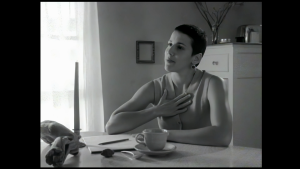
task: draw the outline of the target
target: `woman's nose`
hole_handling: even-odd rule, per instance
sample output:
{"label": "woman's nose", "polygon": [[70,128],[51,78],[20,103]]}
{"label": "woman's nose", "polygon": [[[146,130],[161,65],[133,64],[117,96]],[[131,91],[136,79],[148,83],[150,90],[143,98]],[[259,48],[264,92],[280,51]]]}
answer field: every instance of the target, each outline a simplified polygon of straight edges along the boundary
{"label": "woman's nose", "polygon": [[167,50],[169,51],[167,51],[170,56],[173,56],[174,55],[173,46],[172,46]]}

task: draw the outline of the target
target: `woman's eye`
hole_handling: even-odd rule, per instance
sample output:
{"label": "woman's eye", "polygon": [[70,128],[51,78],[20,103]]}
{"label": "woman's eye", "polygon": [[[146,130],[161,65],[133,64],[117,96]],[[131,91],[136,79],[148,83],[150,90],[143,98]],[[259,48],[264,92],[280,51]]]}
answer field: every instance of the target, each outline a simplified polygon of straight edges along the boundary
{"label": "woman's eye", "polygon": [[[181,49],[180,50],[184,49],[182,46],[178,45],[177,44],[177,49]],[[172,46],[172,43],[168,43],[168,46]]]}

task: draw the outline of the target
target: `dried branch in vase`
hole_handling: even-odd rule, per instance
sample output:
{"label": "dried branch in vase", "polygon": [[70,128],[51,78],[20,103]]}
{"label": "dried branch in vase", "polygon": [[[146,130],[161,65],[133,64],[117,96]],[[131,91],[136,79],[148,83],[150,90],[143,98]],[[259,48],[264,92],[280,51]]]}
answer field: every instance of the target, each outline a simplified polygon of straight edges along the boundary
{"label": "dried branch in vase", "polygon": [[234,5],[234,2],[228,2],[223,5],[223,7],[218,9],[214,8],[213,7],[214,12],[211,13],[208,8],[206,2],[195,2],[196,6],[200,13],[206,21],[211,29],[214,24],[217,29],[223,21],[231,7]]}
{"label": "dried branch in vase", "polygon": [[235,5],[235,3],[233,2],[226,2],[223,6],[223,7],[218,9],[214,8],[213,7],[214,12],[210,13],[210,12],[207,6],[206,2],[195,2],[196,6],[198,10],[209,26],[212,31],[213,35],[212,40],[212,44],[217,44],[218,36],[218,29],[221,24],[224,20],[227,14],[231,7]]}

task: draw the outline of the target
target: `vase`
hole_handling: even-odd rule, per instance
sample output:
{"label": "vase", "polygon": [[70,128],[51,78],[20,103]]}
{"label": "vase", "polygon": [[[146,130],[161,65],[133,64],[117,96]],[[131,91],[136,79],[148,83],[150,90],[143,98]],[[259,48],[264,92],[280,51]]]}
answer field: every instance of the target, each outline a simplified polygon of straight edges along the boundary
{"label": "vase", "polygon": [[218,43],[218,26],[212,26],[212,45],[213,45]]}

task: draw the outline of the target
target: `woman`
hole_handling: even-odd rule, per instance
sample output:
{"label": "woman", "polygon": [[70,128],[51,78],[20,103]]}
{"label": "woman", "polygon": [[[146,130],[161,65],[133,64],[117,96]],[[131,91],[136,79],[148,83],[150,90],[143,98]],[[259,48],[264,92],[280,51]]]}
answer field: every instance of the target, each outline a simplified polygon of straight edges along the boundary
{"label": "woman", "polygon": [[[188,25],[184,24],[175,28],[168,42],[168,45],[165,51],[165,70],[169,72],[161,77],[153,80],[145,84],[135,93],[131,99],[114,111],[106,125],[106,131],[110,134],[117,134],[129,131],[157,117],[159,127],[169,130],[168,140],[176,142],[192,144],[218,146],[229,146],[232,136],[232,119],[227,98],[225,95],[225,87],[222,79],[216,76],[200,70],[196,69],[202,58],[206,48],[206,35],[202,30],[193,25]],[[145,109],[152,102],[152,107]]]}

